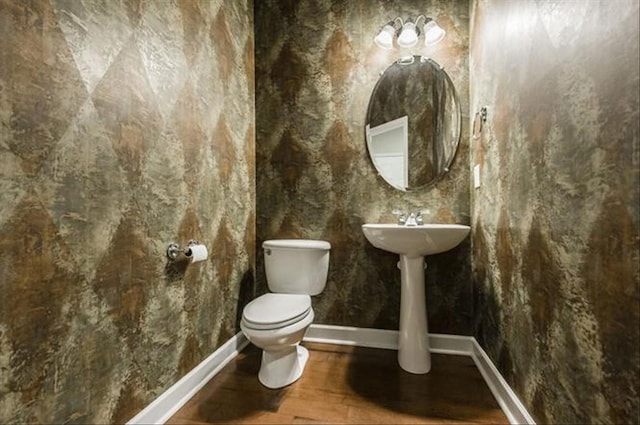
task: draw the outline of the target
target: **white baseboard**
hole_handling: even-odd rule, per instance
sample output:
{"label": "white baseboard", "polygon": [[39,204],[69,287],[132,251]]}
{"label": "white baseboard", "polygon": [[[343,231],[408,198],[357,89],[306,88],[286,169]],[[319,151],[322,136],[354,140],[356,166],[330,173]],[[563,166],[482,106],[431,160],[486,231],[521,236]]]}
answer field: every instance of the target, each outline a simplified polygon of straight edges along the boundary
{"label": "white baseboard", "polygon": [[173,415],[231,360],[235,357],[248,345],[248,341],[243,334],[239,332],[198,365],[128,422],[128,424],[164,424]]}
{"label": "white baseboard", "polygon": [[[388,330],[339,326],[316,324],[312,324],[304,337],[304,341],[329,344],[346,345],[397,350],[398,348],[398,331],[394,330]],[[442,334],[429,334],[430,352],[442,354],[465,355],[470,356],[472,352],[473,342],[473,337]]]}
{"label": "white baseboard", "polygon": [[[181,379],[131,420],[127,424],[163,424],[174,414],[248,344],[246,337],[239,332],[200,364]],[[474,337],[442,334],[429,334],[430,352],[441,354],[470,356],[474,361],[490,390],[511,424],[535,424],[533,419],[484,351]],[[304,341],[331,344],[356,346],[385,349],[398,349],[398,331],[375,329],[312,324],[304,337]]]}
{"label": "white baseboard", "polygon": [[355,346],[386,349],[398,349],[398,332],[391,330],[337,326],[317,324],[312,324],[305,335],[303,341],[330,344]]}
{"label": "white baseboard", "polygon": [[[442,334],[429,334],[430,352],[441,354],[470,356],[473,360],[499,405],[504,412],[511,424],[536,424],[526,409],[474,337]],[[312,324],[303,341],[387,349],[398,349],[398,331],[336,326],[316,324]]]}
{"label": "white baseboard", "polygon": [[473,338],[473,349],[471,356],[495,398],[508,418],[511,424],[535,424],[535,422],[522,403],[514,392],[502,376],[475,338]]}

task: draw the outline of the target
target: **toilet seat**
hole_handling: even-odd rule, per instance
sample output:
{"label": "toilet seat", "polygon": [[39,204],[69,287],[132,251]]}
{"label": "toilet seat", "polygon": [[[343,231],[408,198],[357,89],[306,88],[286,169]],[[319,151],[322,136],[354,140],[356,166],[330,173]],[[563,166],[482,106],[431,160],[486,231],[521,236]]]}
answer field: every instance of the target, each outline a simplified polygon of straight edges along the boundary
{"label": "toilet seat", "polygon": [[247,328],[259,330],[268,330],[282,328],[298,322],[308,316],[311,310],[311,300],[309,295],[268,293],[259,297],[251,302],[244,308],[242,320]]}

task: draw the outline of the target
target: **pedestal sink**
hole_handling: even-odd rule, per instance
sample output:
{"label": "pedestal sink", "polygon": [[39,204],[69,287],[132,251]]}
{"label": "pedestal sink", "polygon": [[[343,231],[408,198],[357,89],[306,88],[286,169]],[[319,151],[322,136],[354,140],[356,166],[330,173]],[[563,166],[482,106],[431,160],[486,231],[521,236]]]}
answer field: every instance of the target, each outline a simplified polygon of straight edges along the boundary
{"label": "pedestal sink", "polygon": [[427,330],[427,323],[425,289],[424,256],[440,253],[452,249],[466,238],[470,230],[469,226],[453,224],[428,224],[413,226],[390,224],[364,224],[362,228],[364,235],[373,246],[400,255],[399,265],[401,273],[401,298],[398,360],[401,368],[411,373],[418,374],[428,373],[431,367],[431,363]]}

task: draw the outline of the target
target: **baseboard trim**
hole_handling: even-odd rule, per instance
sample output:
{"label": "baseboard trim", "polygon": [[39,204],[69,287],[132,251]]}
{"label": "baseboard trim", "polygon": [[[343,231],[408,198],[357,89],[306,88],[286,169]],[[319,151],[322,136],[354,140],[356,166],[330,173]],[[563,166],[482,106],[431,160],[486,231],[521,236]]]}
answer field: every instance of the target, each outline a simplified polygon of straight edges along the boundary
{"label": "baseboard trim", "polygon": [[508,418],[511,424],[535,424],[535,422],[515,393],[497,369],[489,357],[479,344],[475,338],[473,338],[473,349],[471,355],[476,365],[495,398]]}
{"label": "baseboard trim", "polygon": [[243,334],[239,332],[198,365],[128,422],[128,424],[164,424],[173,415],[230,361],[235,357],[248,345],[248,341]]}
{"label": "baseboard trim", "polygon": [[328,344],[344,345],[386,349],[398,349],[398,332],[391,330],[374,329],[316,324],[312,324],[305,335],[303,341]]}
{"label": "baseboard trim", "polygon": [[[127,423],[132,425],[143,424],[164,424],[173,415],[230,361],[240,353],[249,343],[245,336],[239,332]],[[495,398],[511,424],[535,424],[534,420],[474,337],[443,334],[429,334],[430,349],[431,353],[471,356]],[[316,324],[312,324],[303,340],[309,342],[366,347],[384,349],[398,349],[398,331]]]}
{"label": "baseboard trim", "polygon": [[[502,376],[474,337],[443,334],[429,334],[430,352],[441,354],[470,356],[473,360],[499,405],[504,412],[511,424],[535,424],[535,422],[519,399]],[[398,331],[316,324],[312,324],[303,341],[322,343],[357,346],[386,349],[398,349]]]}
{"label": "baseboard trim", "polygon": [[[312,324],[304,337],[304,341],[329,344],[346,345],[374,348],[398,350],[398,331],[392,330],[338,326],[317,324]],[[443,334],[429,334],[430,351],[439,354],[464,355],[470,356],[473,348],[473,337]]]}

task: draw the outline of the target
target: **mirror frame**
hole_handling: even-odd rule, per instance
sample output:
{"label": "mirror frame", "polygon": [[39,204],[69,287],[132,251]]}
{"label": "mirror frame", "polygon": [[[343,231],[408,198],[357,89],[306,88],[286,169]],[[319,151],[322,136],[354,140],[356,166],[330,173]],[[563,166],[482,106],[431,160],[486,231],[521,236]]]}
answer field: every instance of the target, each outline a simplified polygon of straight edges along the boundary
{"label": "mirror frame", "polygon": [[[414,191],[427,188],[439,182],[450,170],[452,164],[457,154],[462,134],[462,112],[459,97],[454,84],[447,72],[433,59],[420,55],[413,55],[398,59],[388,66],[378,79],[370,95],[365,119],[364,132],[364,137],[370,162],[373,166],[376,172],[385,182],[395,189],[408,192]],[[394,66],[399,65],[411,65],[416,61],[422,64],[428,63],[442,73],[447,85],[451,87],[455,113],[454,115],[456,134],[452,141],[452,154],[447,159],[441,172],[430,180],[418,186],[408,187],[403,189],[397,187],[389,182],[382,174],[376,165],[369,147],[368,136],[369,123],[367,122],[372,112],[373,104],[372,100],[382,81],[385,73]],[[411,136],[409,133],[409,143],[411,143]]]}

